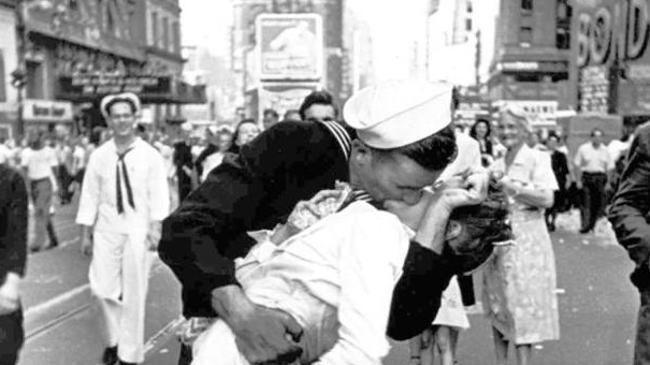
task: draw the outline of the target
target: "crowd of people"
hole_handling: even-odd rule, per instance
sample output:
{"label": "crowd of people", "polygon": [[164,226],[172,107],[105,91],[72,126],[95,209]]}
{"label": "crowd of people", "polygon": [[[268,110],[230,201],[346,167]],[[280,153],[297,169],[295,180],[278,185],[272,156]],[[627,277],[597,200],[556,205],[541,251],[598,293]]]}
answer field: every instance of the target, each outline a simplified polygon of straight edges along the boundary
{"label": "crowd of people", "polygon": [[[635,151],[630,132],[604,146],[602,130],[592,129],[589,140],[570,155],[564,136],[554,130],[543,137],[534,129],[530,116],[517,108],[502,108],[493,121],[479,120],[467,131],[453,124],[454,94],[448,85],[408,80],[375,85],[355,93],[341,112],[328,92],[316,91],[307,96],[298,110],[287,111],[281,123],[276,111],[266,109],[263,120],[243,119],[236,126],[216,125],[206,128],[204,138],[193,138],[188,123],[168,124],[164,133],[152,132],[136,122],[141,109],[139,97],[130,93],[106,96],[99,107],[109,126],[88,137],[55,137],[35,132],[19,147],[7,141],[0,144],[0,191],[13,195],[0,195],[0,204],[15,207],[15,214],[0,208],[0,219],[15,228],[13,236],[27,236],[27,215],[34,224],[24,249],[19,248],[22,239],[10,238],[16,252],[1,268],[7,280],[0,290],[0,325],[15,329],[15,342],[0,363],[14,363],[22,341],[22,321],[15,284],[24,273],[25,248],[33,252],[59,245],[52,222],[55,194],[61,206],[80,200],[75,222],[81,226],[81,252],[91,257],[89,280],[106,345],[101,357],[105,365],[143,363],[144,359],[144,315],[150,267],[155,254],[170,267],[182,285],[183,314],[187,320],[180,332],[181,347],[179,364],[256,364],[261,363],[378,364],[390,349],[386,337],[409,341],[410,365],[430,364],[455,365],[459,334],[470,327],[465,307],[477,304],[472,277],[480,271],[482,308],[491,325],[497,364],[508,364],[508,347],[513,344],[518,365],[530,364],[533,344],[560,339],[555,260],[550,233],[556,229],[557,215],[574,207],[581,209],[581,234],[590,234],[611,201],[610,217],[623,244],[632,247],[648,237],[631,238],[623,199],[632,174],[627,149]],[[650,312],[646,250],[634,276],[642,295],[642,311]],[[647,186],[639,207],[647,217]],[[633,180],[647,184],[647,173]],[[20,189],[19,179],[25,179],[28,189]],[[637,344],[637,357],[647,356]],[[635,229],[648,232],[648,224]]]}

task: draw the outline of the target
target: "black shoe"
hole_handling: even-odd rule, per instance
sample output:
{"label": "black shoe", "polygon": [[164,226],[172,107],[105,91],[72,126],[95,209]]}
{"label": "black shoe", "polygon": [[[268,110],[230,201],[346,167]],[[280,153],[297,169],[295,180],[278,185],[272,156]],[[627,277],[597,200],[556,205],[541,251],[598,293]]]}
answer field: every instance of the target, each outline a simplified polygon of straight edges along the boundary
{"label": "black shoe", "polygon": [[102,363],[105,365],[114,365],[119,361],[117,353],[117,346],[112,346],[114,347],[106,347],[102,356]]}
{"label": "black shoe", "polygon": [[592,229],[586,228],[582,228],[584,229],[580,229],[579,233],[582,234],[587,234],[592,231],[590,230]]}
{"label": "black shoe", "polygon": [[119,361],[119,365],[137,365],[136,363],[126,362],[125,362],[121,360]]}
{"label": "black shoe", "polygon": [[557,229],[556,228],[554,223],[550,223],[548,226],[548,230],[551,232],[553,232]]}

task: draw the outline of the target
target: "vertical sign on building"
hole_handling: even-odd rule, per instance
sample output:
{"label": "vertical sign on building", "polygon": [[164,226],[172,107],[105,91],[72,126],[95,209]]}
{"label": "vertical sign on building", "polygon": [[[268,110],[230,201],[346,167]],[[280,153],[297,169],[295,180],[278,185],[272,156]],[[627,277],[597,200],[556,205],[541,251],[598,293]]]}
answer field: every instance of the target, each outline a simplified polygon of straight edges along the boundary
{"label": "vertical sign on building", "polygon": [[324,60],[322,17],[317,14],[261,14],[256,21],[256,32],[258,40],[259,64],[259,75],[261,80],[321,80],[323,73],[323,58]]}

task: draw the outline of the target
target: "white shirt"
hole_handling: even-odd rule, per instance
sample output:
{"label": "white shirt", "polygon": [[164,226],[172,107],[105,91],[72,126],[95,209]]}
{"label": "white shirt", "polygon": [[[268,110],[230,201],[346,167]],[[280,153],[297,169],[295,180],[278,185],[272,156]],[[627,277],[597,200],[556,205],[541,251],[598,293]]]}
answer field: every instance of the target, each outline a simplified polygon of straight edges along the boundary
{"label": "white shirt", "polygon": [[46,178],[50,178],[53,173],[52,168],[58,167],[58,162],[54,150],[49,147],[44,147],[38,150],[35,150],[31,148],[26,148],[23,152],[21,158],[21,166],[27,170],[27,175],[30,180],[37,180]]}
{"label": "white shirt", "polygon": [[10,150],[5,144],[1,143],[0,144],[0,163],[9,163],[12,157],[12,154]]}
{"label": "white shirt", "polygon": [[205,181],[210,171],[222,163],[224,156],[224,154],[220,152],[216,152],[206,157],[202,164],[203,169],[202,172],[201,181]]}
{"label": "white shirt", "polygon": [[612,140],[607,147],[608,152],[610,155],[611,160],[611,164],[610,168],[614,168],[616,161],[624,154],[628,151],[631,145],[632,138],[629,138],[628,141],[624,142],[618,139]]}
{"label": "white shirt", "polygon": [[586,142],[579,147],[574,158],[574,163],[582,172],[597,173],[606,173],[613,165],[608,151],[604,144],[602,144],[597,148],[594,147],[592,142]]}
{"label": "white shirt", "polygon": [[469,168],[477,168],[481,167],[481,156],[480,147],[478,141],[463,133],[456,132],[457,157],[450,163],[439,177],[439,181],[443,181],[458,173],[462,173]]}
{"label": "white shirt", "polygon": [[364,202],[355,202],[339,213],[328,216],[277,246],[267,240],[256,245],[245,258],[236,260],[236,276],[248,297],[257,304],[283,310],[295,318],[304,330],[301,346],[304,350],[302,364],[314,360],[316,364],[347,365],[381,365],[381,359],[389,352],[389,344],[385,336],[394,285],[401,275],[409,244],[409,230],[392,214],[379,210]]}
{"label": "white shirt", "polygon": [[99,231],[128,234],[147,230],[150,222],[163,220],[169,214],[169,191],[162,156],[151,146],[137,137],[133,145],[133,149],[126,154],[124,160],[133,194],[135,210],[128,203],[124,177],[120,167],[121,185],[124,213],[118,214],[117,206],[116,169],[118,159],[115,142],[111,139],[97,148],[92,154],[87,165],[82,187],[76,223],[81,225],[92,226]]}
{"label": "white shirt", "polygon": [[72,169],[73,173],[75,173],[84,168],[85,168],[86,162],[86,152],[84,148],[80,146],[75,146],[72,154],[72,158],[73,162],[72,165]]}

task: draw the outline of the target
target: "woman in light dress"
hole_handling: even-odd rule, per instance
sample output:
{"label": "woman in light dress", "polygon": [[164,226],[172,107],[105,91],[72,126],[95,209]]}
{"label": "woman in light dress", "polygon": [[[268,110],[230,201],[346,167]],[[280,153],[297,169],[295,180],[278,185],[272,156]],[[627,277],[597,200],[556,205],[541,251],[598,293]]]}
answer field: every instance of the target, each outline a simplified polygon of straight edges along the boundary
{"label": "woman in light dress", "polygon": [[456,351],[459,334],[461,330],[468,329],[470,325],[463,305],[460,288],[455,275],[450,281],[449,285],[442,294],[440,307],[431,327],[418,336],[410,340],[409,344],[411,357],[409,365],[433,365],[436,357],[436,353],[438,353],[441,365],[455,365]]}
{"label": "woman in light dress", "polygon": [[546,341],[559,339],[558,305],[556,295],[556,275],[554,254],[544,218],[544,209],[553,206],[553,192],[559,188],[552,170],[549,154],[528,147],[525,142],[532,131],[528,118],[518,110],[509,109],[501,112],[498,127],[499,138],[507,149],[505,156],[495,162],[491,168],[493,174],[500,178],[500,183],[510,200],[510,219],[515,240],[515,245],[496,247],[496,253],[488,262],[484,272],[483,295],[484,310],[491,322],[498,365],[506,365],[509,342],[515,345],[518,365],[524,365],[530,362],[532,345]]}

